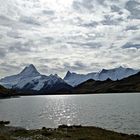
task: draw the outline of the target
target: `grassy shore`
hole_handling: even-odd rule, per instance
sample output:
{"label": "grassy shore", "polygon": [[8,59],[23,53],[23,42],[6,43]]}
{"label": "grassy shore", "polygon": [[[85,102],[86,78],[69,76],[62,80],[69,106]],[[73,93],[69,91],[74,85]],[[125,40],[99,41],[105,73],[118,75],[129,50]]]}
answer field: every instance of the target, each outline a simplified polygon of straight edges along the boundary
{"label": "grassy shore", "polygon": [[72,126],[62,125],[55,129],[42,127],[44,128],[40,129],[32,130],[27,130],[22,128],[16,127],[6,126],[4,125],[9,123],[7,122],[1,122],[0,125],[0,140],[140,140],[140,136],[138,135],[131,135],[120,133],[115,132],[107,130],[101,128],[84,126]]}

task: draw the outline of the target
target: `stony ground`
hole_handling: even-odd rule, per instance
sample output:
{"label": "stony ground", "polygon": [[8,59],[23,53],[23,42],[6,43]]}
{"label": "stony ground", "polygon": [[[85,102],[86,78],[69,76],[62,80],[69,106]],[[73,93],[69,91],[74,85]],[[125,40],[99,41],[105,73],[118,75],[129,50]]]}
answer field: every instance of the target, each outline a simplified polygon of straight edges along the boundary
{"label": "stony ground", "polygon": [[106,130],[99,128],[95,127],[77,126],[70,126],[62,125],[55,129],[51,129],[43,127],[42,129],[34,130],[27,130],[22,128],[5,126],[6,125],[0,125],[0,140],[140,140],[140,136],[138,135],[129,135]]}

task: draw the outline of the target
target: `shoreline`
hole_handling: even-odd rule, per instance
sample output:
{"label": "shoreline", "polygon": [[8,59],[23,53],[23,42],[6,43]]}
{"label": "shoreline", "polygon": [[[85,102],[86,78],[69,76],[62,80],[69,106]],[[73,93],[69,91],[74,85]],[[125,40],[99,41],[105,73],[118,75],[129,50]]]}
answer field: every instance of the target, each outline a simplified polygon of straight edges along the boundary
{"label": "shoreline", "polygon": [[6,124],[1,124],[0,127],[0,140],[113,140],[138,140],[140,139],[140,135],[136,134],[126,134],[112,131],[97,127],[91,126],[71,125],[73,126],[61,125],[57,127],[59,128],[50,128],[42,127],[42,129],[40,129],[28,130],[20,127],[6,126],[4,125]]}
{"label": "shoreline", "polygon": [[140,92],[124,92],[118,93],[120,92],[115,92],[113,93],[63,93],[65,94],[61,93],[55,93],[41,94],[20,94],[10,95],[2,96],[4,95],[1,96],[0,94],[0,99],[6,99],[10,98],[8,99],[13,98],[19,98],[23,96],[43,96],[44,95],[45,96],[50,95],[48,96],[53,95],[51,96],[56,95],[65,95],[63,96],[67,95],[65,96],[69,95],[67,96],[74,95],[107,95],[114,94],[112,95],[119,94],[140,94]]}

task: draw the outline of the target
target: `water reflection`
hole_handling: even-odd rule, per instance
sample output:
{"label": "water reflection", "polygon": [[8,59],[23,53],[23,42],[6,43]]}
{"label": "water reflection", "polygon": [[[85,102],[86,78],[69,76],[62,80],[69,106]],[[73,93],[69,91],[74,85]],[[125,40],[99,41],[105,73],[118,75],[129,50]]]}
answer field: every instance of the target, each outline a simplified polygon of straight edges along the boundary
{"label": "water reflection", "polygon": [[11,120],[11,125],[20,126],[28,128],[40,128],[44,126],[47,127],[56,127],[61,124],[66,124],[70,125],[77,124],[95,126],[101,127],[113,130],[118,131],[129,133],[140,133],[140,107],[139,109],[140,103],[140,94],[118,94],[114,95],[110,94],[111,95],[86,95],[78,96],[74,95],[70,96],[54,96],[56,95],[50,96],[32,96],[17,98],[13,98],[4,100],[0,99],[0,120]]}
{"label": "water reflection", "polygon": [[75,119],[78,118],[77,115],[77,108],[75,106],[77,105],[74,103],[70,103],[68,102],[69,98],[68,96],[49,96],[48,98],[51,103],[45,102],[44,107],[42,110],[41,114],[39,114],[40,119],[41,118],[45,118],[47,117],[49,121],[53,120],[54,121],[54,125],[57,126],[61,124],[65,124],[72,125]]}

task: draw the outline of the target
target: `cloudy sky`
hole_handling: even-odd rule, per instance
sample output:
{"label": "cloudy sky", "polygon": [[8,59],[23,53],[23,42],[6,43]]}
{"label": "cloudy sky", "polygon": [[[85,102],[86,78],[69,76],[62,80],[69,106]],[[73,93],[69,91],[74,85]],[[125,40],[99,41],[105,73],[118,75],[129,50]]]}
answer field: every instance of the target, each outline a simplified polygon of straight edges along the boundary
{"label": "cloudy sky", "polygon": [[121,65],[127,67],[140,68],[140,0],[0,0],[0,72],[0,77],[17,73],[25,66],[31,63],[35,65],[41,73],[47,74],[56,73],[63,77],[67,70],[80,73],[86,73],[100,70],[103,68],[113,68]]}

